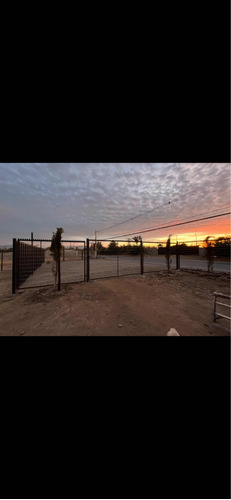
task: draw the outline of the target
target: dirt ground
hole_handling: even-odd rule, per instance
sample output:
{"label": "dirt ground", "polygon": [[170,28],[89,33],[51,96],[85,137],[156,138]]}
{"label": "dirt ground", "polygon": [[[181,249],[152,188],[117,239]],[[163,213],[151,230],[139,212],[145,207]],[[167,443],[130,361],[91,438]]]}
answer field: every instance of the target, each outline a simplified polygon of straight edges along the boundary
{"label": "dirt ground", "polygon": [[[227,327],[228,331],[211,324],[214,291],[230,295],[230,278],[228,274],[209,275],[204,272],[195,272],[174,271],[168,275],[166,271],[161,271],[145,275],[97,280],[86,283],[67,285],[62,286],[61,292],[54,291],[53,287],[45,288],[22,290],[12,296],[11,292],[11,270],[6,269],[0,273],[0,336],[7,336],[165,336],[170,328],[175,328],[181,336],[230,336],[228,320],[219,319],[218,323]],[[223,314],[229,315],[230,309],[218,305]]]}

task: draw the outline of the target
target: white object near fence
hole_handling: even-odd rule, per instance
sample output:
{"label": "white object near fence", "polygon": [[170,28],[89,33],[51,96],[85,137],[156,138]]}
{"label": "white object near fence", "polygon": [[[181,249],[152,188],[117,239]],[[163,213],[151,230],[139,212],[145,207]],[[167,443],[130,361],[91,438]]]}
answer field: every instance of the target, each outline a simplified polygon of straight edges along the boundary
{"label": "white object near fence", "polygon": [[178,332],[177,333],[176,329],[172,328],[168,331],[167,336],[180,336]]}
{"label": "white object near fence", "polygon": [[214,292],[214,296],[213,313],[213,321],[216,322],[216,320],[220,318],[224,318],[230,321],[231,320],[230,316],[227,316],[223,314],[219,313],[216,312],[217,305],[218,305],[229,308],[230,310],[231,306],[230,304],[228,304],[220,302],[217,301],[217,298],[221,298],[226,299],[230,301],[230,296],[222,294],[223,293]]}

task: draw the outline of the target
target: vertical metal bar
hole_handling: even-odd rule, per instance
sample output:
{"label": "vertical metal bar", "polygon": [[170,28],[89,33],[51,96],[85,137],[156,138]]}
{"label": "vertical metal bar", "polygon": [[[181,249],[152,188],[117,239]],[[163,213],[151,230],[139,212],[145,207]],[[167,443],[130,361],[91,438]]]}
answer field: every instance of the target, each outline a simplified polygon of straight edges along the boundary
{"label": "vertical metal bar", "polygon": [[180,247],[178,241],[177,243],[177,269],[181,270],[180,269]]}
{"label": "vertical metal bar", "polygon": [[60,254],[59,252],[58,263],[58,291],[60,291],[61,279],[60,264]]}
{"label": "vertical metal bar", "polygon": [[1,272],[3,269],[3,250],[1,253]]}
{"label": "vertical metal bar", "polygon": [[119,276],[119,248],[117,245],[117,276]]}
{"label": "vertical metal bar", "polygon": [[15,283],[16,289],[18,289],[20,285],[20,263],[21,265],[20,258],[20,243],[19,238],[16,242],[16,268],[15,279]]}
{"label": "vertical metal bar", "polygon": [[177,240],[176,247],[176,268],[178,271],[179,267],[179,251],[178,242]]}
{"label": "vertical metal bar", "polygon": [[12,264],[12,294],[14,294],[16,290],[15,284],[15,280],[16,268],[15,270],[16,262],[16,238],[13,238],[13,247]]}
{"label": "vertical metal bar", "polygon": [[216,322],[216,298],[217,298],[215,294],[214,296],[213,311],[213,321]]}
{"label": "vertical metal bar", "polygon": [[89,256],[89,240],[87,237],[87,282],[89,282],[90,276],[90,270],[89,266],[90,268],[89,261],[90,261]]}
{"label": "vertical metal bar", "polygon": [[143,248],[143,243],[141,240],[140,245],[140,263],[141,275],[143,275],[144,271],[144,263]]}
{"label": "vertical metal bar", "polygon": [[97,257],[97,251],[96,247],[97,243],[97,231],[95,231],[95,260]]}
{"label": "vertical metal bar", "polygon": [[86,259],[85,250],[85,241],[84,244],[83,254],[84,266],[84,283],[86,280],[86,271],[85,266],[86,268],[85,263],[85,257]]}
{"label": "vertical metal bar", "polygon": [[32,250],[31,248],[32,252],[32,275],[34,271],[34,258],[33,243],[33,232],[31,232],[31,244]]}

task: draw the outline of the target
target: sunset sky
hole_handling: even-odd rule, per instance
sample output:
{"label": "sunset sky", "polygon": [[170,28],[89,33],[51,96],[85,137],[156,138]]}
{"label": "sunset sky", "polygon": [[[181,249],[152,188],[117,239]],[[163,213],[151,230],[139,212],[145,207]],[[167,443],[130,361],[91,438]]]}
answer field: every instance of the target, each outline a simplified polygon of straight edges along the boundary
{"label": "sunset sky", "polygon": [[[98,239],[114,238],[119,237],[123,240],[138,234],[144,229],[161,226],[181,221],[230,211],[230,164],[226,163],[110,163],[106,164],[54,163],[0,163],[0,245],[11,245],[13,237],[29,238],[32,230],[35,238],[50,238],[57,227],[63,227],[65,232],[63,239],[77,239],[94,238],[95,230],[99,231]],[[230,234],[230,215],[224,217],[141,234],[144,241],[165,241],[169,234],[181,241],[195,240],[196,236],[198,241],[208,235],[217,236]],[[128,233],[134,233],[129,236],[122,236]]]}

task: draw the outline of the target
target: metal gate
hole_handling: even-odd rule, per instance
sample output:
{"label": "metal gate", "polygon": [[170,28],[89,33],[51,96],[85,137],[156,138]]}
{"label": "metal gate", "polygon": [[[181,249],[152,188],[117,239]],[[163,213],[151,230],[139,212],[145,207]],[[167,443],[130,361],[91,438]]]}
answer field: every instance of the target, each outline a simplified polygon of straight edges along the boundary
{"label": "metal gate", "polygon": [[[92,280],[113,277],[137,275],[142,275],[145,273],[152,273],[156,271],[163,271],[167,270],[166,260],[164,251],[166,247],[162,247],[163,253],[159,254],[158,244],[161,242],[147,242],[137,239],[137,241],[110,240],[105,240],[87,239],[86,250],[87,281]],[[171,247],[171,269],[179,269],[179,256],[177,250],[173,256]]]}
{"label": "metal gate", "polygon": [[12,293],[14,293],[19,289],[23,289],[50,286],[54,286],[56,273],[58,291],[60,288],[61,284],[66,284],[82,282],[86,280],[86,258],[85,241],[77,240],[62,240],[62,249],[60,259],[56,266],[50,253],[51,239],[19,239],[13,238],[13,245],[12,274]]}

